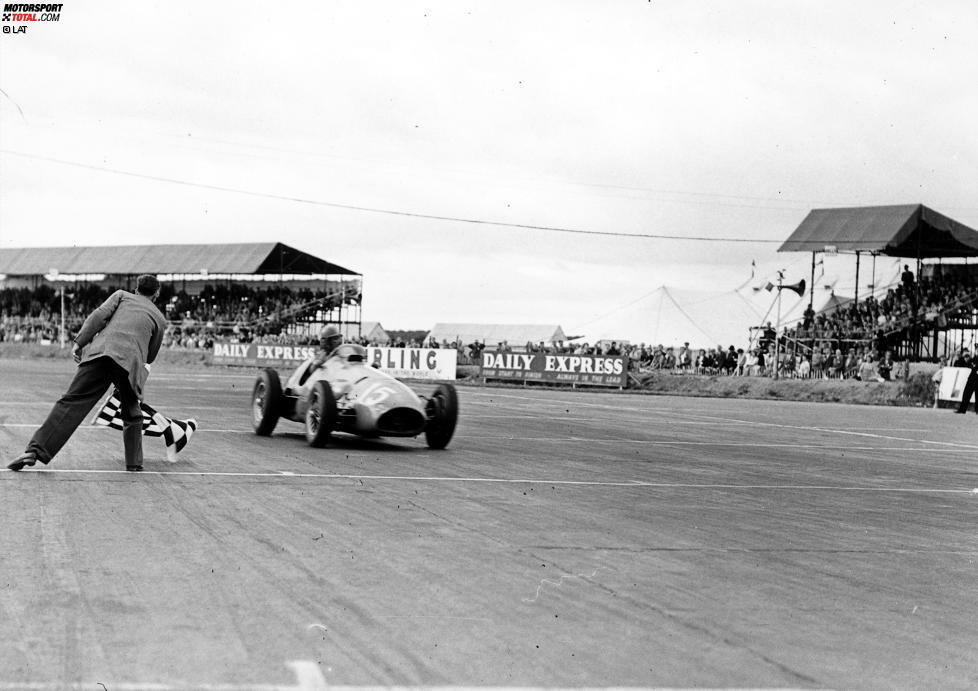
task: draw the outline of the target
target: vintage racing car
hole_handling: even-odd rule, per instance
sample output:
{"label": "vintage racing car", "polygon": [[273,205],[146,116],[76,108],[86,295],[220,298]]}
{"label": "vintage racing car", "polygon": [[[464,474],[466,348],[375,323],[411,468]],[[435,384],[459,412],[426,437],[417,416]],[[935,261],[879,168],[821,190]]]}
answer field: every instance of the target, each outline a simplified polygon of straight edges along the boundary
{"label": "vintage racing car", "polygon": [[266,368],[258,374],[252,392],[253,427],[256,434],[266,437],[272,433],[280,417],[304,423],[307,442],[314,447],[324,446],[333,432],[344,432],[366,437],[415,437],[423,432],[429,448],[444,449],[452,438],[457,423],[458,403],[456,389],[450,384],[439,384],[429,398],[420,397],[407,385],[366,363],[366,349],[356,344],[344,344],[337,347],[320,367],[312,369],[313,359],[306,360],[292,373],[283,390],[277,370]]}

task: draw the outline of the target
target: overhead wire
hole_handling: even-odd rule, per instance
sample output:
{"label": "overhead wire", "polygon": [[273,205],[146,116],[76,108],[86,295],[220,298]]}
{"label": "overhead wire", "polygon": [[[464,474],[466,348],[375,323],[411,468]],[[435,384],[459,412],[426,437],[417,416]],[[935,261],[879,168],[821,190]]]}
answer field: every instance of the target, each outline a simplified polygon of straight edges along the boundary
{"label": "overhead wire", "polygon": [[[743,202],[755,202],[763,204],[751,204],[710,201],[696,201],[688,199],[658,199],[667,203],[707,204],[716,206],[791,211],[796,211],[827,204],[827,202],[781,197],[729,194],[691,190],[667,189],[633,185],[593,182],[581,180],[510,176],[505,181],[506,185],[530,183],[534,184],[561,185],[644,194],[694,197],[702,199],[722,199]],[[217,152],[226,155],[254,156],[267,159],[267,155],[252,153],[256,151],[270,152],[304,158],[323,158],[362,164],[380,164],[404,169],[404,163],[370,157],[345,155],[305,149],[301,150],[287,147],[237,141],[221,138],[198,135],[154,132],[149,135],[176,141],[178,146],[194,148],[199,144],[208,143],[239,150],[226,150]],[[436,166],[426,165],[426,169],[433,172],[486,178],[491,176],[484,172],[455,167]],[[45,127],[63,131],[90,132],[84,127],[45,123]],[[125,133],[142,139],[147,136],[144,131]],[[415,170],[417,166],[413,162],[410,169]],[[626,198],[636,198],[633,194]]]}
{"label": "overhead wire", "polygon": [[206,189],[260,198],[355,211],[405,217],[527,230],[533,230],[595,236],[605,236],[646,239],[736,243],[767,244],[781,243],[781,240],[729,237],[694,236],[671,234],[647,233],[633,233],[591,230],[554,226],[535,225],[466,217],[432,214],[341,203],[244,189],[135,172],[5,149],[0,149],[0,153],[105,173],[201,189]]}

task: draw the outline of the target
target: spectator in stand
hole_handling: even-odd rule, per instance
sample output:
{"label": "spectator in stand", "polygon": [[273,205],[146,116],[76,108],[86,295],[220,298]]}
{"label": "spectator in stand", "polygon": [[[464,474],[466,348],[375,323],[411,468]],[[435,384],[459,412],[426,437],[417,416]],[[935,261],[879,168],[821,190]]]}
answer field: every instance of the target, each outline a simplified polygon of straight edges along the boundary
{"label": "spectator in stand", "polygon": [[666,351],[663,359],[663,363],[662,368],[669,371],[675,370],[677,366],[677,360],[673,348],[669,347]]}
{"label": "spectator in stand", "polygon": [[659,343],[656,347],[652,355],[651,364],[651,369],[656,370],[663,369],[665,365],[665,361],[666,353],[663,345]]}
{"label": "spectator in stand", "polygon": [[793,350],[788,350],[781,355],[780,371],[785,378],[793,378],[795,375],[796,360]]}
{"label": "spectator in stand", "polygon": [[853,378],[858,376],[858,372],[859,360],[856,348],[851,348],[847,354],[844,366],[844,376],[848,378]]}
{"label": "spectator in stand", "polygon": [[739,349],[736,351],[735,372],[736,376],[744,376],[748,374],[747,367],[748,355],[744,349]]}
{"label": "spectator in stand", "polygon": [[763,361],[760,354],[761,352],[759,348],[752,349],[746,360],[744,375],[747,376],[758,376],[763,369]]}
{"label": "spectator in stand", "polygon": [[966,348],[961,348],[953,362],[953,367],[970,367],[970,357]]}
{"label": "spectator in stand", "polygon": [[732,376],[736,371],[738,363],[738,353],[734,346],[730,345],[726,353],[723,366],[724,370],[724,373]]}
{"label": "spectator in stand", "polygon": [[629,369],[636,371],[640,369],[643,363],[643,359],[644,343],[642,348],[634,347],[630,352],[628,356],[629,364]]}
{"label": "spectator in stand", "polygon": [[687,370],[691,368],[693,363],[692,358],[692,353],[689,347],[689,343],[687,341],[680,350],[676,359],[676,367],[683,370]]}
{"label": "spectator in stand", "polygon": [[914,273],[910,270],[908,265],[904,265],[904,268],[901,274],[901,281],[903,288],[907,291],[912,291],[914,287]]}
{"label": "spectator in stand", "polygon": [[836,349],[834,354],[830,376],[837,379],[842,379],[844,375],[845,363],[845,358],[841,349]]}
{"label": "spectator in stand", "polygon": [[875,380],[879,377],[873,354],[871,352],[867,352],[859,366],[857,377],[860,381],[867,382]]}
{"label": "spectator in stand", "polygon": [[803,355],[798,365],[797,370],[797,378],[808,379],[811,375],[811,362],[809,356]]}
{"label": "spectator in stand", "polygon": [[470,359],[474,362],[478,362],[481,358],[482,351],[484,350],[485,346],[484,344],[480,344],[479,340],[475,339],[473,343],[468,345]]}
{"label": "spectator in stand", "polygon": [[821,347],[816,347],[813,351],[811,363],[811,373],[812,377],[820,379],[824,377],[825,365],[825,358],[824,353]]}
{"label": "spectator in stand", "polygon": [[886,351],[883,357],[878,364],[877,369],[880,378],[884,381],[890,381],[893,368],[894,367],[892,351]]}

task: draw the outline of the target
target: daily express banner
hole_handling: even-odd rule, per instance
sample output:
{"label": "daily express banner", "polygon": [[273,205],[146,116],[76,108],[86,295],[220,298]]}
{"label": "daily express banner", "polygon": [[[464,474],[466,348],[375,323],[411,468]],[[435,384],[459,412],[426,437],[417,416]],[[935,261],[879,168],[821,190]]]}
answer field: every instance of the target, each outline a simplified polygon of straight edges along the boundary
{"label": "daily express banner", "polygon": [[[457,351],[453,349],[438,349],[367,347],[367,364],[377,364],[379,369],[395,377],[413,379],[442,380],[456,380]],[[213,364],[258,367],[295,367],[304,360],[314,357],[318,351],[317,346],[291,346],[268,344],[244,344],[215,342],[212,358]]]}
{"label": "daily express banner", "polygon": [[553,355],[540,353],[499,353],[492,351],[485,351],[482,355],[481,372],[485,379],[502,379],[616,387],[625,387],[627,383],[627,376],[624,356]]}

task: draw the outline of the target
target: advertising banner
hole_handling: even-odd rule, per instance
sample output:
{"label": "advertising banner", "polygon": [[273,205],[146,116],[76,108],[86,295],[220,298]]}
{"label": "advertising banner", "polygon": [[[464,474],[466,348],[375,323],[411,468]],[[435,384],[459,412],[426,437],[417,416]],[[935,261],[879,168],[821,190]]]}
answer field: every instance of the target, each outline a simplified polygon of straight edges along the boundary
{"label": "advertising banner", "polygon": [[500,353],[493,351],[484,351],[482,355],[481,374],[486,379],[503,379],[528,382],[532,381],[578,385],[588,385],[612,387],[625,387],[627,383],[627,372],[624,356],[612,356],[562,355],[539,353]]}
{"label": "advertising banner", "polygon": [[213,347],[212,364],[227,365],[269,367],[293,367],[307,359],[314,357],[319,349],[314,345],[303,346],[290,346],[271,344],[248,344],[221,342],[215,342]]}
{"label": "advertising banner", "polygon": [[379,369],[398,378],[433,380],[456,380],[457,351],[452,349],[366,347],[368,363],[377,365]]}
{"label": "advertising banner", "polygon": [[951,402],[958,403],[962,400],[963,392],[966,382],[970,373],[970,368],[954,367],[944,367],[941,371],[941,376],[939,388],[938,397],[941,402]]}
{"label": "advertising banner", "polygon": [[[366,347],[368,364],[375,365],[381,370],[398,378],[433,380],[456,380],[457,351],[451,349]],[[243,344],[223,342],[215,342],[212,357],[212,364],[253,367],[291,368],[316,355],[318,351],[317,346],[290,346],[271,344]]]}

